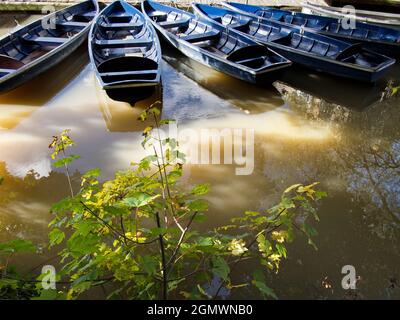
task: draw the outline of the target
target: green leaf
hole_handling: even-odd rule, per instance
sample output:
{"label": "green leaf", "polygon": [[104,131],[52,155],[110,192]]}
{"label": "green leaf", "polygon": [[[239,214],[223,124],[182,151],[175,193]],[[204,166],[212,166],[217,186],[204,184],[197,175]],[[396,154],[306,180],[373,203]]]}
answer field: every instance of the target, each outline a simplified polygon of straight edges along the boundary
{"label": "green leaf", "polygon": [[2,176],[0,176],[0,185],[3,183],[4,179],[4,177]]}
{"label": "green leaf", "polygon": [[288,193],[293,190],[303,185],[301,184],[295,184],[291,186],[286,189],[283,193]]}
{"label": "green leaf", "polygon": [[55,228],[49,232],[49,237],[50,243],[52,246],[60,244],[64,239],[65,237],[65,233],[59,229],[57,228]]}
{"label": "green leaf", "polygon": [[80,156],[76,155],[71,155],[53,162],[53,166],[57,168],[67,165],[71,163],[75,160],[80,158]]}
{"label": "green leaf", "polygon": [[246,211],[244,214],[249,217],[255,217],[260,215],[260,213],[258,212],[250,211]]}
{"label": "green leaf", "polygon": [[263,234],[259,234],[261,235],[258,235],[257,239],[259,251],[265,255],[263,256],[267,256],[271,253],[272,249],[271,243],[267,240]]}
{"label": "green leaf", "polygon": [[252,283],[264,296],[268,296],[274,298],[274,299],[278,299],[273,290],[266,285],[265,282],[266,282],[265,277],[261,270],[258,270],[253,273],[253,278]]}
{"label": "green leaf", "polygon": [[142,257],[142,264],[143,270],[149,274],[149,275],[153,275],[157,273],[157,271],[159,264],[156,258],[152,256],[146,255]]}
{"label": "green leaf", "polygon": [[283,244],[279,243],[276,243],[275,246],[279,254],[285,258],[287,258],[287,252],[286,248]]}
{"label": "green leaf", "polygon": [[218,256],[214,256],[211,258],[212,266],[212,272],[224,280],[227,280],[230,272],[230,268],[226,261],[222,257]]}
{"label": "green leaf", "polygon": [[199,184],[191,190],[191,193],[194,195],[203,195],[207,194],[210,190],[210,185],[208,184]]}
{"label": "green leaf", "polygon": [[134,207],[137,208],[142,207],[149,204],[150,203],[155,199],[159,197],[161,195],[151,195],[141,192],[135,192],[137,193],[130,194],[129,197],[125,198],[123,201],[124,204],[130,207]]}
{"label": "green leaf", "polygon": [[83,176],[85,178],[97,178],[101,173],[101,169],[97,168],[93,169],[91,169],[86,172]]}
{"label": "green leaf", "polygon": [[199,222],[203,222],[206,221],[208,217],[206,217],[208,216],[202,213],[198,213],[193,219],[193,221]]}
{"label": "green leaf", "polygon": [[30,241],[22,239],[15,239],[2,243],[0,243],[0,255],[3,251],[6,254],[8,254],[20,252],[36,252],[36,246]]}
{"label": "green leaf", "polygon": [[204,200],[200,199],[197,199],[192,201],[187,204],[187,208],[192,211],[207,211],[208,209],[208,202]]}
{"label": "green leaf", "polygon": [[58,296],[58,294],[57,290],[53,289],[49,289],[47,290],[43,289],[42,291],[41,289],[41,293],[39,297],[35,297],[31,299],[33,300],[56,300]]}

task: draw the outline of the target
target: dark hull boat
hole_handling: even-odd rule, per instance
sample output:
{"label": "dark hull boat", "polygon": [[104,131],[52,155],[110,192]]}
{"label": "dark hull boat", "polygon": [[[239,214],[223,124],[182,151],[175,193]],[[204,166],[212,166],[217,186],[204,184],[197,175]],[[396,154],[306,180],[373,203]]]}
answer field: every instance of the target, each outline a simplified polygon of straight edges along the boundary
{"label": "dark hull boat", "polygon": [[214,7],[207,5],[195,4],[193,7],[196,13],[211,20],[216,21],[222,26],[231,29],[235,29],[248,36],[250,36],[259,43],[267,45],[275,51],[283,55],[292,61],[309,67],[315,70],[367,82],[374,82],[384,75],[395,62],[395,60],[379,54],[363,49],[360,44],[351,44],[303,30],[297,27],[294,27],[269,20],[255,18],[254,16],[242,14],[231,10]]}
{"label": "dark hull boat", "polygon": [[11,34],[6,36],[0,40],[0,93],[4,93],[17,87],[28,81],[59,63],[81,45],[85,40],[90,29],[91,22],[98,12],[98,5],[96,0],[89,0],[81,3],[53,13],[17,30]]}
{"label": "dark hull boat", "polygon": [[[156,33],[151,24],[147,22],[143,14],[131,5],[124,1],[115,1],[100,12],[93,25],[89,37],[89,53],[91,61],[95,68],[97,78],[103,89],[107,91],[110,97],[116,100],[121,100],[133,103],[152,94],[160,83],[161,64],[161,47]],[[131,88],[140,88],[135,91]]]}
{"label": "dark hull boat", "polygon": [[300,13],[260,6],[250,5],[232,2],[221,3],[228,8],[241,13],[250,14],[264,19],[268,19],[297,26],[309,28],[320,34],[339,39],[345,41],[355,43],[362,43],[363,47],[393,57],[400,57],[400,30],[393,29],[365,23],[357,22],[354,29],[345,27],[340,19]]}
{"label": "dark hull boat", "polygon": [[278,54],[259,44],[234,30],[229,30],[215,22],[207,19],[199,18],[188,12],[171,7],[163,5],[150,1],[142,1],[142,10],[158,31],[175,47],[187,56],[205,65],[232,76],[239,79],[253,83],[261,81],[275,81],[280,75],[282,71],[292,64],[290,61]]}

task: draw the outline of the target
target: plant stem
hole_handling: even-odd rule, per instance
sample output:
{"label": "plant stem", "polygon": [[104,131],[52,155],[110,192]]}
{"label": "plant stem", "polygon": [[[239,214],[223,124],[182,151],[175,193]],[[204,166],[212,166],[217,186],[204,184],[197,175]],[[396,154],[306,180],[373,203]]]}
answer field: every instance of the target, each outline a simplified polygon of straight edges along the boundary
{"label": "plant stem", "polygon": [[[167,288],[167,282],[168,284],[167,275],[167,270],[165,254],[163,235],[160,234],[158,237],[159,239],[160,248],[162,260],[162,269],[163,279],[162,284],[163,288],[162,292],[163,300],[167,300],[168,295]],[[160,217],[158,212],[156,212],[156,219],[157,227],[161,229],[161,226]]]}

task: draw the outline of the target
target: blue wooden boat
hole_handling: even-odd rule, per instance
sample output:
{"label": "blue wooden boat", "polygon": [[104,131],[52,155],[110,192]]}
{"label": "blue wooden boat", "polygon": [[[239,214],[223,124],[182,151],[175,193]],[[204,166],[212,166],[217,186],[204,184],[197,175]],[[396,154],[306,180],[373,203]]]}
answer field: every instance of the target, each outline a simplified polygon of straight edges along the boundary
{"label": "blue wooden boat", "polygon": [[89,34],[89,54],[91,61],[95,68],[96,75],[99,82],[103,89],[113,98],[113,95],[120,96],[124,93],[131,95],[133,100],[139,100],[143,97],[133,98],[139,91],[134,92],[130,90],[125,90],[134,87],[140,87],[140,93],[151,94],[160,82],[161,66],[161,47],[156,32],[150,23],[148,23],[143,14],[133,6],[124,1],[115,1],[102,10],[96,19]]}
{"label": "blue wooden boat", "polygon": [[261,6],[249,5],[232,2],[224,2],[223,5],[232,10],[242,13],[249,14],[266,19],[270,19],[276,21],[292,25],[305,27],[311,29],[320,34],[339,39],[347,42],[358,43],[362,43],[364,47],[377,52],[393,57],[400,57],[400,30],[359,22],[356,22],[356,29],[343,27],[342,20],[333,18],[282,10]]}
{"label": "blue wooden boat", "polygon": [[163,37],[184,54],[189,57],[205,65],[242,80],[254,83],[260,81],[273,81],[277,79],[282,71],[292,64],[289,60],[250,39],[250,38],[234,30],[230,30],[215,22],[204,18],[200,18],[191,13],[172,7],[149,1],[142,1],[142,11],[153,24]]}
{"label": "blue wooden boat", "polygon": [[0,93],[4,93],[13,89],[41,74],[59,63],[74,51],[85,41],[89,31],[91,23],[98,12],[98,5],[96,0],[90,0],[58,11],[33,22],[0,39]]}
{"label": "blue wooden boat", "polygon": [[251,37],[258,42],[266,45],[294,62],[307,66],[315,70],[324,72],[339,76],[350,78],[367,82],[374,82],[384,75],[395,62],[395,60],[380,54],[362,48],[360,44],[352,44],[304,30],[298,27],[283,24],[270,20],[260,19],[253,16],[240,13],[227,9],[215,7],[207,5],[194,4],[193,7],[196,14],[214,21],[227,28],[238,30],[243,34]]}

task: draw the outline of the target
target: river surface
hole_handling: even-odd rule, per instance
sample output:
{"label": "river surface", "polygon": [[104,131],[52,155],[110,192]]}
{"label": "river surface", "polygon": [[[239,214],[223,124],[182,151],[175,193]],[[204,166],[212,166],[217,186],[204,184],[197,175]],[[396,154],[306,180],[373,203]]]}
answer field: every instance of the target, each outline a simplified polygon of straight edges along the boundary
{"label": "river surface", "polygon": [[[210,194],[210,217],[204,227],[209,228],[223,224],[247,210],[260,210],[271,207],[290,184],[320,181],[320,188],[329,193],[319,212],[321,221],[314,225],[320,234],[315,238],[318,248],[317,252],[300,237],[289,248],[288,259],[284,261],[278,274],[269,275],[267,284],[282,299],[327,299],[356,298],[400,299],[400,96],[391,96],[390,86],[399,85],[400,75],[399,65],[382,81],[373,87],[316,73],[295,67],[283,80],[268,86],[250,85],[204,67],[182,56],[172,48],[165,48],[162,69],[162,118],[178,119],[180,128],[192,129],[199,133],[201,129],[254,129],[254,171],[249,175],[236,175],[237,164],[185,165],[184,181],[191,184],[209,182],[212,187]],[[52,170],[48,147],[51,137],[67,127],[77,144],[74,153],[82,156],[72,167],[77,184],[79,173],[96,166],[102,169],[102,179],[111,178],[116,170],[127,168],[129,163],[142,155],[141,134],[146,125],[137,120],[138,114],[158,98],[153,96],[132,107],[126,103],[113,101],[98,86],[84,46],[59,66],[14,91],[0,97],[0,173],[5,179],[0,189],[0,241],[22,237],[44,245],[47,240],[47,224],[52,218],[49,206],[68,194],[66,178],[62,171]],[[342,268],[346,265],[354,265],[358,276],[357,290],[349,292],[341,288]],[[40,265],[53,255],[45,251],[41,256],[21,256],[14,262],[26,271]],[[5,33],[15,26],[11,16],[0,16],[0,33]],[[249,288],[233,294],[232,298],[254,298],[259,297]],[[242,276],[253,267],[249,263],[233,276],[236,283],[245,281]],[[19,23],[27,23],[26,16],[17,16]]]}

